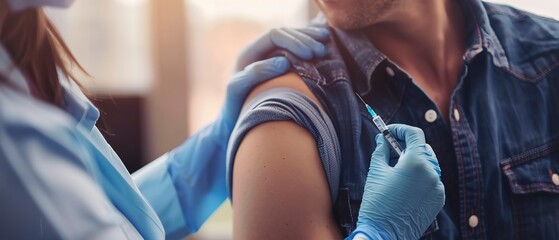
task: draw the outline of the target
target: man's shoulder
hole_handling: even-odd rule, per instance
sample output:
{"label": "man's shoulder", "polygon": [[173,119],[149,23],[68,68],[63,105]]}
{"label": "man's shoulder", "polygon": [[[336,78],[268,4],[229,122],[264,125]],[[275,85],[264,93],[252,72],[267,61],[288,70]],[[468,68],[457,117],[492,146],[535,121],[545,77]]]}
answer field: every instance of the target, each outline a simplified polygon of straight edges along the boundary
{"label": "man's shoulder", "polygon": [[559,69],[559,28],[559,21],[514,8],[509,6],[490,3],[484,3],[491,27],[502,46],[508,60],[510,70],[514,71],[517,75],[530,81],[536,81],[549,74]]}
{"label": "man's shoulder", "polygon": [[559,42],[559,22],[555,19],[538,15],[522,10],[510,6],[491,3],[484,3],[491,26],[498,33],[506,33],[513,36],[522,36],[523,39],[535,40],[537,39],[552,42]]}
{"label": "man's shoulder", "polygon": [[495,3],[483,2],[485,8],[489,17],[505,17],[502,19],[509,18],[513,20],[530,19],[536,21],[543,21],[549,24],[557,24],[557,20],[547,17],[535,14],[528,11],[517,8],[509,5],[499,4]]}
{"label": "man's shoulder", "polygon": [[274,51],[273,55],[279,55],[287,57],[290,61],[292,66],[292,71],[300,76],[307,81],[313,82],[319,85],[326,85],[334,81],[341,79],[349,79],[349,75],[343,53],[343,49],[339,47],[336,37],[336,31],[327,25],[326,20],[320,15],[311,21],[310,26],[315,27],[326,28],[330,33],[330,39],[323,44],[327,50],[326,56],[319,58],[315,58],[311,60],[303,60],[292,54],[288,51],[279,49]]}

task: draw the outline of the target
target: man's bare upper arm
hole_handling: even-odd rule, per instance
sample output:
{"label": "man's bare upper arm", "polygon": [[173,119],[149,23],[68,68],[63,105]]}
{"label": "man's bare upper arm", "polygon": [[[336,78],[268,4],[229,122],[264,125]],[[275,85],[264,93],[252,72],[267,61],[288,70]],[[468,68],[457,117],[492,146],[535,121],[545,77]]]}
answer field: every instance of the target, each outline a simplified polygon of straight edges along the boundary
{"label": "man's bare upper arm", "polygon": [[[262,124],[249,131],[245,136],[237,150],[233,172],[234,239],[340,239],[341,236],[332,215],[332,205],[328,185],[314,138],[306,129],[291,121],[275,121]],[[287,87],[295,89],[306,95],[318,104],[318,101],[299,76],[294,74],[288,74],[260,85],[252,92],[247,101],[259,93],[272,88]]]}

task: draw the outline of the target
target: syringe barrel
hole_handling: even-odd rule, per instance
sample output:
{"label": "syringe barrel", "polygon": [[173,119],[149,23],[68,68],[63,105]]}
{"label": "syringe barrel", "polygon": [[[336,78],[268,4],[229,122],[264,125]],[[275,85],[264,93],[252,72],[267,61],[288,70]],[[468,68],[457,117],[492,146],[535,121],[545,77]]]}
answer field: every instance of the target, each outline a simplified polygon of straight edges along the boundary
{"label": "syringe barrel", "polygon": [[397,140],[389,130],[387,126],[381,118],[378,115],[372,119],[374,123],[382,134],[383,134],[385,138],[399,156],[401,155],[403,150]]}
{"label": "syringe barrel", "polygon": [[377,127],[379,130],[379,131],[383,132],[387,130],[388,130],[388,128],[384,122],[380,117],[380,116],[377,115],[376,117],[372,118],[372,119],[374,123]]}

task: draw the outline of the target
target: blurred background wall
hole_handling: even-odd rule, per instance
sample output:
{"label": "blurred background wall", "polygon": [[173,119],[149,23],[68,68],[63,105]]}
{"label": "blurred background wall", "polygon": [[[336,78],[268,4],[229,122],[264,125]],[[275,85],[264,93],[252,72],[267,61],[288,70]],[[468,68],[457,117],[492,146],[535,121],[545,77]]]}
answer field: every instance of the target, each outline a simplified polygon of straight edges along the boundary
{"label": "blurred background wall", "polygon": [[[102,113],[101,120],[98,124],[113,147],[125,163],[129,171],[133,172],[150,161],[183,142],[188,136],[208,123],[216,117],[224,97],[225,87],[232,73],[236,57],[242,47],[271,28],[285,26],[303,26],[319,10],[308,0],[101,0],[79,0],[68,10],[47,9],[48,13],[59,28],[76,56],[93,77],[80,76],[80,80],[94,97]],[[188,239],[231,239],[231,212],[230,203],[226,202],[197,235]],[[543,15],[559,19],[559,1],[539,0],[492,0],[493,2],[506,3]]]}

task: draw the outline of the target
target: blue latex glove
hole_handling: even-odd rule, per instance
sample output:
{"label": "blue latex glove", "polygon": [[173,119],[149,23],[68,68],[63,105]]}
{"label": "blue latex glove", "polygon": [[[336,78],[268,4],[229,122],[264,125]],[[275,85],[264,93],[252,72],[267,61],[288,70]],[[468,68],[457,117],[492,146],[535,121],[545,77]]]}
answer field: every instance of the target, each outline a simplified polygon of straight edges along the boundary
{"label": "blue latex glove", "polygon": [[329,32],[323,28],[308,28],[296,29],[282,28],[280,29],[273,29],[246,47],[240,55],[236,67],[237,70],[245,69],[235,74],[231,82],[228,84],[226,97],[224,105],[220,115],[214,124],[217,128],[219,137],[215,140],[221,142],[221,146],[226,147],[230,135],[234,127],[246,97],[255,86],[274,77],[284,74],[289,70],[290,64],[286,57],[276,57],[254,63],[253,62],[259,60],[278,47],[289,51],[301,59],[309,60],[315,57],[321,57],[326,55],[326,49],[322,42],[329,40]]}
{"label": "blue latex glove", "polygon": [[[234,76],[227,89],[227,95],[220,119],[221,123],[225,124],[230,133],[235,124],[245,99],[248,94],[256,85],[269,79],[281,75],[289,70],[289,63],[286,57],[276,57],[260,62],[252,63],[263,58],[277,47],[287,50],[302,59],[309,60],[315,57],[321,57],[325,56],[327,52],[325,46],[321,43],[329,39],[329,33],[327,29],[321,28],[305,28],[299,29],[281,28],[271,30],[250,44],[241,52],[236,65],[236,71],[241,71]],[[267,63],[273,60],[273,64]]]}
{"label": "blue latex glove", "polygon": [[[265,81],[286,73],[290,67],[289,61],[283,57],[276,57],[254,63],[247,67],[243,65],[256,61],[277,47],[283,48],[302,58],[309,58],[322,56],[326,54],[326,50],[321,42],[327,40],[329,35],[326,29],[309,28],[301,30],[285,29],[271,31],[247,47],[240,56],[238,67],[244,69],[234,75],[227,88],[226,99],[223,109],[216,121],[198,132],[181,145],[168,154],[169,163],[167,168],[171,179],[175,187],[183,214],[187,230],[181,230],[179,235],[196,231],[227,197],[226,184],[226,149],[230,135],[234,127],[246,97],[255,86]],[[173,226],[166,226],[166,229],[173,229]]]}
{"label": "blue latex glove", "polygon": [[289,28],[283,28],[273,29],[247,46],[241,53],[236,64],[236,71],[240,71],[248,65],[256,61],[263,59],[272,50],[277,47],[287,50],[304,60],[309,60],[315,57],[320,57],[325,56],[327,52],[325,47],[321,42],[327,41],[329,38],[329,33],[327,29],[321,28],[308,27],[306,28],[297,29]]}
{"label": "blue latex glove", "polygon": [[381,134],[376,136],[377,147],[372,155],[370,166],[358,219],[357,228],[349,239],[360,233],[365,235],[370,239],[419,239],[427,228],[433,221],[443,206],[445,198],[444,187],[440,179],[440,170],[437,159],[432,149],[425,141],[424,133],[421,129],[400,124],[388,125],[391,132],[400,140],[405,139],[406,148],[394,168],[388,165],[390,154],[390,146]]}

